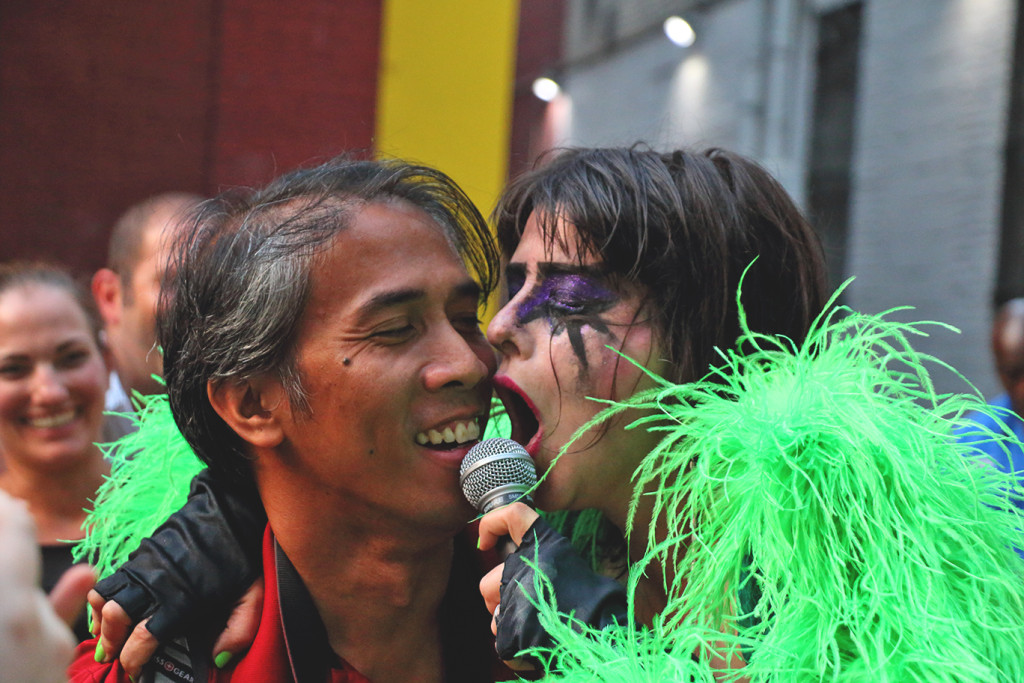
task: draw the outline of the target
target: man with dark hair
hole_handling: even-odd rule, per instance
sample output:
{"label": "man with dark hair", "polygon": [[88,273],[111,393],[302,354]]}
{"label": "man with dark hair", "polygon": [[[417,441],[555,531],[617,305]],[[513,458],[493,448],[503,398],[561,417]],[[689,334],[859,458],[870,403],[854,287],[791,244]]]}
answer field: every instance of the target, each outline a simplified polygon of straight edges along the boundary
{"label": "man with dark hair", "polygon": [[204,199],[198,195],[178,192],[168,192],[151,197],[129,208],[118,220],[114,227],[109,241],[107,267],[98,270],[92,278],[92,292],[103,319],[106,343],[112,355],[115,370],[112,374],[106,401],[107,410],[126,412],[134,410],[129,397],[135,392],[146,395],[165,392],[163,386],[152,377],[162,375],[162,357],[156,346],[155,318],[161,282],[164,278],[171,242],[180,229],[185,216]]}
{"label": "man with dark hair", "polygon": [[[1024,453],[1021,449],[1021,442],[1024,438],[1024,298],[1016,298],[1005,302],[996,309],[991,332],[991,346],[995,368],[1004,392],[993,399],[988,403],[996,408],[1003,420],[1000,425],[988,415],[971,415],[983,429],[980,433],[972,429],[965,430],[960,439],[971,442],[989,458],[994,465],[1007,472],[1017,472],[1024,480]],[[993,440],[984,436],[987,432],[1010,435],[1015,438],[1008,440]]]}
{"label": "man with dark hair", "polygon": [[[475,587],[480,576],[458,534],[474,514],[458,488],[458,465],[478,438],[487,417],[496,356],[479,329],[478,308],[497,280],[497,254],[485,221],[453,181],[435,170],[395,161],[337,161],[284,176],[260,192],[247,196],[227,195],[203,206],[176,254],[173,290],[160,314],[159,333],[171,411],[183,435],[214,476],[240,489],[255,485],[268,519],[262,550],[266,594],[257,639],[244,657],[206,667],[211,641],[192,628],[185,653],[170,646],[157,654],[158,667],[146,667],[143,680],[159,680],[157,669],[186,672],[194,680],[326,681],[486,681],[494,677],[489,618]],[[128,681],[128,673],[91,640],[83,645],[70,672],[72,681]]]}

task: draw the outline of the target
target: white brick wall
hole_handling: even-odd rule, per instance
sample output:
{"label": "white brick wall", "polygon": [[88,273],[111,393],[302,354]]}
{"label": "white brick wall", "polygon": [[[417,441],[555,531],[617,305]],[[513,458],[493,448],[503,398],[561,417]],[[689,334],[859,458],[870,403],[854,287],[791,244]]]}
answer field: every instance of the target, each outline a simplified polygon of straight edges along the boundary
{"label": "white brick wall", "polygon": [[[847,274],[857,276],[848,301],[861,310],[876,312],[904,304],[917,308],[904,318],[940,320],[961,328],[961,335],[938,331],[915,345],[954,365],[987,395],[997,390],[987,341],[996,258],[1015,0],[865,0]],[[815,33],[815,3],[804,0],[725,0],[689,17],[698,33],[698,43],[688,50],[676,49],[655,33],[625,49],[569,69],[563,82],[572,106],[564,142],[583,145],[624,144],[643,139],[658,147],[719,145],[757,157],[778,175],[798,200],[802,201]],[[939,377],[940,389],[955,386],[950,379]],[[777,20],[792,10],[793,22]]]}
{"label": "white brick wall", "polygon": [[849,262],[849,272],[857,277],[849,302],[860,310],[877,311],[898,305],[913,305],[917,309],[908,317],[945,321],[963,330],[960,336],[939,332],[916,345],[948,361],[989,395],[997,389],[988,348],[991,296],[994,288],[1002,180],[1002,157],[1006,124],[1014,10],[1012,0],[871,0],[865,6]]}

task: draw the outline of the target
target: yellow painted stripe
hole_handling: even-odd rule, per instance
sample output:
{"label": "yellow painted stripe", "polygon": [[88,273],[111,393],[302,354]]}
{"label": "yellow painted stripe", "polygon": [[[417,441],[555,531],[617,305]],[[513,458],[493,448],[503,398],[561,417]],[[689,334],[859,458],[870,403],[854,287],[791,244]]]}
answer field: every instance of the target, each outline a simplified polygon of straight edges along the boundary
{"label": "yellow painted stripe", "polygon": [[378,91],[375,147],[378,154],[404,158],[436,166],[453,177],[486,215],[490,212],[506,179],[509,151],[518,13],[518,0],[384,0],[380,73]]}

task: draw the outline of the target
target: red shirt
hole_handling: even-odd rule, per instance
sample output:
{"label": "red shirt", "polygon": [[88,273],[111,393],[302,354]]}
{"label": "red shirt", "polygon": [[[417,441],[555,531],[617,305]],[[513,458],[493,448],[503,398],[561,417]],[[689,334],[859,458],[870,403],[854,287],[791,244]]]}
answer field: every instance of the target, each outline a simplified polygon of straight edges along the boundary
{"label": "red shirt", "polygon": [[[209,665],[209,681],[219,683],[234,681],[238,683],[249,683],[256,681],[267,683],[289,683],[293,681],[282,624],[275,563],[273,537],[268,525],[263,542],[263,567],[266,590],[260,624],[254,642],[245,655],[221,670]],[[68,671],[69,683],[132,683],[118,661],[102,664],[94,662],[96,638],[80,643]],[[328,679],[329,683],[370,683],[368,679],[338,657]],[[505,680],[506,669],[498,665],[492,668],[496,677],[490,680]],[[454,569],[452,581],[465,582],[465,577],[453,576],[458,573]],[[208,657],[210,653],[194,653],[194,655]],[[475,592],[477,586],[473,582],[469,587]],[[490,653],[494,652],[492,639]]]}
{"label": "red shirt", "polygon": [[[260,624],[253,644],[243,657],[221,670],[209,666],[209,681],[219,683],[233,681],[263,681],[267,683],[289,683],[293,680],[287,653],[282,625],[274,557],[273,537],[268,527],[265,533],[263,547],[263,566],[265,581],[265,595]],[[69,683],[131,683],[119,662],[101,664],[94,661],[96,638],[79,645],[69,672]],[[342,660],[340,668],[331,669],[329,683],[370,683],[367,679]],[[209,653],[196,653],[205,656]]]}

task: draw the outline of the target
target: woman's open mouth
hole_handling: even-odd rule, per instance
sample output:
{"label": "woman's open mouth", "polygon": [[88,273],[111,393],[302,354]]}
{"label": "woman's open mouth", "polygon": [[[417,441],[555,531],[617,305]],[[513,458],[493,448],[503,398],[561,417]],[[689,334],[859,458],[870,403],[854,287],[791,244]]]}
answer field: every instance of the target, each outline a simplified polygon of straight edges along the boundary
{"label": "woman's open mouth", "polygon": [[536,456],[536,449],[541,436],[539,419],[536,408],[529,398],[512,380],[504,376],[495,376],[494,381],[495,393],[505,406],[511,425],[511,439],[523,445],[532,457]]}

